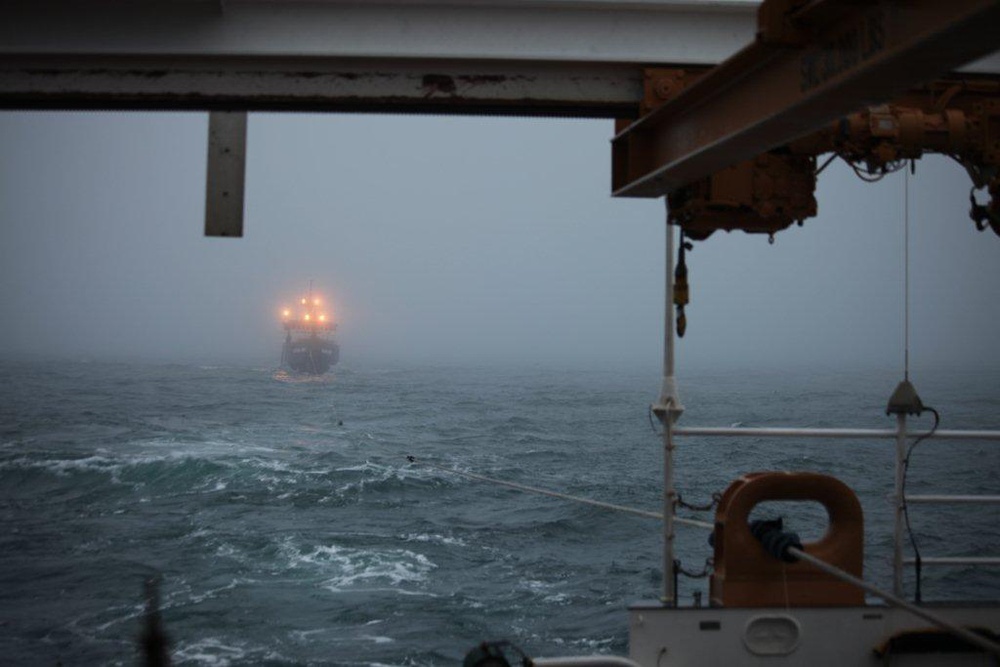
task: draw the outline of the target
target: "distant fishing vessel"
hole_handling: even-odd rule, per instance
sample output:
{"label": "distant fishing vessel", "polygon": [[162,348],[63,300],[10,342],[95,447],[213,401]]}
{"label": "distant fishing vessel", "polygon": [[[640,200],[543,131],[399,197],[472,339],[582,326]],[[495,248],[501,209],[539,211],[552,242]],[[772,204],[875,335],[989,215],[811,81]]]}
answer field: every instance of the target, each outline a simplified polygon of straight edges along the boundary
{"label": "distant fishing vessel", "polygon": [[326,373],[339,359],[339,345],[332,339],[336,325],[323,297],[313,293],[311,284],[308,294],[300,299],[296,308],[286,307],[282,309],[282,320],[286,335],[282,350],[281,365],[297,372],[315,375]]}

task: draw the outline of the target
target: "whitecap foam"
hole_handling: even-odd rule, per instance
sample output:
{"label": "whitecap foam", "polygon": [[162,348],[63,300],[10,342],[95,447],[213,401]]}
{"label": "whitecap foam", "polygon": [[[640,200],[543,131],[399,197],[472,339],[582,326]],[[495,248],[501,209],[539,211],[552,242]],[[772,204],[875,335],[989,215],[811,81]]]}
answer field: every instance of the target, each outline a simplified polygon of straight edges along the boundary
{"label": "whitecap foam", "polygon": [[576,646],[580,646],[592,651],[601,652],[609,651],[614,644],[616,640],[614,637],[606,637],[608,638],[596,639],[578,639],[570,642],[571,645]]}
{"label": "whitecap foam", "polygon": [[[88,473],[96,473],[108,475],[112,484],[125,484],[121,478],[123,473],[139,467],[167,463],[175,463],[179,464],[209,462],[215,465],[230,468],[235,467],[232,463],[222,460],[200,456],[198,452],[187,450],[164,451],[153,453],[124,453],[111,454],[105,449],[98,449],[94,455],[79,458],[39,460],[21,457],[0,463],[0,468],[29,469],[43,470],[60,477],[67,477],[75,474]],[[214,475],[193,488],[204,489],[213,483],[219,491],[218,485],[223,483]],[[145,485],[147,481],[131,479],[127,482],[136,489]]]}
{"label": "whitecap foam", "polygon": [[386,478],[390,477],[424,479],[435,477],[434,471],[419,468],[408,465],[390,465],[375,463],[367,459],[364,463],[352,466],[343,467],[335,469],[336,472],[366,472],[373,473]]}
{"label": "whitecap foam", "polygon": [[[97,631],[103,632],[116,625],[132,621],[145,613],[145,604],[139,604],[137,605],[122,605],[109,608],[106,613],[114,614],[120,612],[124,612],[120,615],[115,617],[110,620],[95,626]],[[88,618],[88,614],[73,621],[71,625],[80,625],[83,620]]]}
{"label": "whitecap foam", "polygon": [[467,543],[463,540],[458,538],[434,534],[408,534],[403,536],[403,541],[414,542],[421,542],[438,544],[450,546],[467,547]]}
{"label": "whitecap foam", "polygon": [[551,584],[537,580],[525,580],[520,583],[522,588],[524,588],[534,593],[542,593],[547,591],[552,588],[552,584]]}
{"label": "whitecap foam", "polygon": [[190,662],[213,667],[226,667],[235,664],[290,663],[289,658],[265,646],[257,646],[244,642],[225,642],[216,638],[209,637],[203,639],[183,644],[173,651],[174,663]]}
{"label": "whitecap foam", "polygon": [[110,473],[113,479],[117,482],[117,475],[127,463],[103,455],[91,455],[93,456],[72,459],[44,460],[30,459],[26,457],[20,457],[1,463],[0,467],[7,469],[39,469],[48,471],[59,476],[66,476],[75,472],[91,472]]}
{"label": "whitecap foam", "polygon": [[305,630],[294,630],[289,632],[289,635],[293,640],[302,642],[309,641],[313,641],[313,638],[320,635],[332,632],[332,630],[328,628],[317,628],[319,629]]}
{"label": "whitecap foam", "polygon": [[341,485],[336,490],[336,494],[340,497],[362,492],[368,484],[378,484],[393,480],[397,481],[434,479],[436,476],[433,471],[418,469],[406,466],[396,466],[377,464],[366,460],[363,464],[334,469],[339,473],[363,473],[360,480]]}
{"label": "whitecap foam", "polygon": [[421,591],[416,591],[403,587],[422,584],[437,565],[421,553],[404,549],[361,549],[335,545],[315,547],[311,549],[300,549],[289,539],[285,539],[279,547],[289,569],[307,568],[316,571],[325,578],[320,586],[332,592],[342,592],[366,590],[392,590],[402,595],[427,594]]}
{"label": "whitecap foam", "polygon": [[215,555],[222,558],[230,558],[237,559],[240,555],[236,548],[232,545],[228,544],[221,544],[216,548]]}
{"label": "whitecap foam", "polygon": [[247,648],[243,646],[227,644],[217,639],[207,638],[188,644],[179,646],[174,650],[173,657],[177,663],[189,661],[204,665],[210,665],[214,667],[227,667],[232,664],[243,662],[248,656]]}
{"label": "whitecap foam", "polygon": [[364,463],[352,466],[337,468],[334,471],[341,472],[385,472],[388,468],[387,466],[376,464],[366,460]]}
{"label": "whitecap foam", "polygon": [[233,578],[229,584],[204,591],[199,594],[191,594],[189,600],[192,604],[198,604],[207,600],[215,598],[220,592],[234,589],[241,582],[237,579]]}

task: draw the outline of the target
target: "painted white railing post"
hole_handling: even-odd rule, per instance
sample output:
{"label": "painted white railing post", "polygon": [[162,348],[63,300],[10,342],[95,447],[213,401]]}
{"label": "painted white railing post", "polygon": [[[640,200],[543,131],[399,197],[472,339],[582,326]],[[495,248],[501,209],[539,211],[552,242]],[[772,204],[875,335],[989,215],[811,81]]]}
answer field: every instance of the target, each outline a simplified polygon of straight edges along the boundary
{"label": "painted white railing post", "polygon": [[905,499],[903,486],[906,451],[906,415],[902,412],[897,414],[895,481],[893,498],[894,508],[893,572],[893,593],[899,597],[903,597],[903,516]]}
{"label": "painted white railing post", "polygon": [[674,359],[674,260],[675,248],[674,235],[675,231],[668,218],[666,226],[665,290],[663,376],[660,396],[653,409],[663,425],[663,514],[664,518],[663,529],[663,591],[662,602],[668,606],[677,606],[677,592],[674,585],[674,513],[676,496],[673,471],[674,433],[674,424],[683,412],[677,390]]}

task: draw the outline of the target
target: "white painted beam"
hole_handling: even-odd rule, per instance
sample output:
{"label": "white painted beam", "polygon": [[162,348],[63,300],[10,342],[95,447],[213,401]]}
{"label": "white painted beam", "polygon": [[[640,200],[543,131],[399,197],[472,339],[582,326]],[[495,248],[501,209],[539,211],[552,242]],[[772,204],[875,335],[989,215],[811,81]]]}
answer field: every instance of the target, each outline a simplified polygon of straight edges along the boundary
{"label": "white painted beam", "polygon": [[642,68],[647,64],[713,65],[754,37],[755,1],[658,2],[651,0],[625,2],[564,0],[441,2],[398,0],[394,2],[241,0],[205,1],[81,2],[15,0],[0,4],[0,108],[101,108],[246,110],[383,111],[453,113],[521,113],[594,117],[635,116],[642,93]]}
{"label": "white painted beam", "polygon": [[400,0],[389,2],[264,0],[186,1],[82,2],[9,0],[0,4],[0,53],[11,55],[94,55],[194,57],[349,58],[439,59],[568,62],[716,64],[754,38],[756,2],[584,1],[555,0],[472,2],[428,2]]}

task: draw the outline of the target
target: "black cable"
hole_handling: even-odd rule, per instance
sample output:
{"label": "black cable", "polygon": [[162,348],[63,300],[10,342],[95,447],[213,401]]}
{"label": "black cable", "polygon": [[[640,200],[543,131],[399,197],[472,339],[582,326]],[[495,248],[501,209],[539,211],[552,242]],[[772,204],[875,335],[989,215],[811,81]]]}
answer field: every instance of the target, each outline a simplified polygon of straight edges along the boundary
{"label": "black cable", "polygon": [[832,161],[838,157],[838,153],[833,153],[829,158],[825,160],[823,164],[815,171],[815,175],[818,176],[827,168]]}
{"label": "black cable", "polygon": [[697,579],[705,578],[711,574],[712,566],[711,559],[706,559],[703,569],[699,572],[694,572],[684,568],[681,561],[678,559],[674,561],[675,565],[675,570],[680,574],[690,578]]}
{"label": "black cable", "polygon": [[707,505],[695,505],[684,501],[680,493],[678,493],[675,501],[676,505],[693,511],[711,511],[721,500],[721,493],[712,493],[711,500]]}
{"label": "black cable", "polygon": [[924,406],[924,409],[930,411],[934,416],[934,423],[930,431],[916,438],[909,447],[903,460],[903,468],[901,484],[901,499],[906,529],[915,555],[916,578],[915,602],[921,603],[921,558],[914,533],[911,527],[909,517],[905,491],[907,475],[910,459],[914,448],[921,442],[934,434],[939,426],[940,418],[939,413],[932,407]]}
{"label": "black cable", "polygon": [[880,171],[872,171],[857,162],[847,162],[861,180],[871,183],[878,182],[887,175],[898,172],[906,166],[907,160],[900,160],[885,164]]}
{"label": "black cable", "polygon": [[673,579],[673,594],[672,607],[678,607],[678,595],[679,575],[681,571],[681,563],[679,559],[674,559],[672,571]]}
{"label": "black cable", "polygon": [[851,166],[857,176],[862,180],[869,183],[879,182],[886,174],[873,174],[870,172],[863,170],[855,164],[851,162]]}

